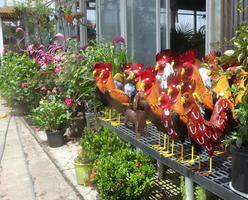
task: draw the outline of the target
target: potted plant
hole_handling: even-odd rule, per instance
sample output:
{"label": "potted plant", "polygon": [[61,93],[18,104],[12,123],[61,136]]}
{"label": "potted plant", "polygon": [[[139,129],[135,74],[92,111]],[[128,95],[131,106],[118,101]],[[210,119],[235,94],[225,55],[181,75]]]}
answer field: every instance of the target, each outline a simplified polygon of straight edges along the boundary
{"label": "potted plant", "polygon": [[67,109],[66,105],[62,102],[58,100],[57,100],[55,96],[51,96],[47,99],[41,100],[40,105],[36,108],[32,110],[32,112],[31,116],[34,124],[39,126],[41,129],[45,130],[47,135],[48,145],[51,147],[58,147],[63,145],[64,143],[64,138],[61,130],[65,130],[67,120],[69,120],[71,114],[70,113]]}
{"label": "potted plant", "polygon": [[248,122],[248,100],[247,87],[248,79],[247,75],[248,69],[248,58],[247,60],[248,52],[248,25],[243,23],[236,31],[235,35],[232,39],[235,48],[232,50],[227,50],[222,58],[222,61],[232,67],[233,71],[226,70],[227,75],[234,80],[232,85],[230,89],[233,94],[233,98],[236,105],[233,111],[236,119],[239,125],[234,133],[226,141],[230,148],[232,155],[232,166],[231,183],[233,188],[237,191],[244,193],[248,193],[248,186],[247,182],[248,178]]}
{"label": "potted plant", "polygon": [[92,172],[92,165],[91,163],[85,154],[81,151],[78,156],[74,159],[74,163],[73,161],[75,171],[76,179],[78,184],[86,186],[92,183],[92,179],[93,179],[95,175],[94,170]]}
{"label": "potted plant", "polygon": [[234,111],[236,118],[239,122],[240,124],[238,127],[237,131],[233,133],[229,139],[227,139],[227,143],[230,147],[230,148],[232,155],[232,166],[231,183],[233,188],[238,191],[244,193],[248,193],[248,184],[247,186],[248,173],[247,168],[248,170],[248,102],[247,104],[248,96],[247,93],[244,97],[243,95],[242,101]]}

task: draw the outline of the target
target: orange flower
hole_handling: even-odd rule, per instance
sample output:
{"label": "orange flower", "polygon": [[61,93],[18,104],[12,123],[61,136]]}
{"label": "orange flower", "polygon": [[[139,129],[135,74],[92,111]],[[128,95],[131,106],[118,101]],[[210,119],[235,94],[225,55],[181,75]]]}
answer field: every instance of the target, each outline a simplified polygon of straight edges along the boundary
{"label": "orange flower", "polygon": [[140,162],[136,162],[135,165],[138,166],[142,166],[142,163]]}

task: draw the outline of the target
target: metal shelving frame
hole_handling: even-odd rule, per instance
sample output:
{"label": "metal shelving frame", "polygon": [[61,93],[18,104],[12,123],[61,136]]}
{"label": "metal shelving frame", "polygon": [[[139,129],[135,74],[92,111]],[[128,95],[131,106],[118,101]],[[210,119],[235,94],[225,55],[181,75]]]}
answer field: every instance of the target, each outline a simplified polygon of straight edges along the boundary
{"label": "metal shelving frame", "polygon": [[[140,139],[136,139],[134,131],[128,128],[123,125],[117,126],[112,126],[111,123],[100,120],[100,125],[109,127],[113,131],[117,133],[119,137],[126,141],[130,143],[161,163],[167,166],[176,171],[182,175],[187,177],[204,188],[218,196],[223,199],[228,200],[244,200],[247,199],[234,192],[230,189],[229,185],[230,181],[231,165],[231,161],[226,154],[221,155],[217,156],[213,156],[213,167],[214,169],[212,174],[207,176],[196,172],[191,169],[198,166],[192,166],[178,162],[172,157],[166,157],[161,155],[161,151],[157,150],[150,145],[154,144],[158,144],[158,132],[153,125],[148,125],[147,130],[151,136],[147,137],[141,137]],[[208,157],[206,152],[201,153],[202,169],[207,168],[208,164]],[[190,155],[191,147],[190,142],[186,140],[185,145],[185,153]],[[180,151],[181,144],[177,141],[175,144],[175,150]]]}

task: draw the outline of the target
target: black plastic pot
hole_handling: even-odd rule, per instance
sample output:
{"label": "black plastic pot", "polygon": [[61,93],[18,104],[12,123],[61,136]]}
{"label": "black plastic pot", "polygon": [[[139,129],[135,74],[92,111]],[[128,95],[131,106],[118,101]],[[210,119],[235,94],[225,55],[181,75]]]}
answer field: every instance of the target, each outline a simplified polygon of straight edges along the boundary
{"label": "black plastic pot", "polygon": [[248,193],[248,186],[247,182],[248,178],[248,150],[245,150],[239,149],[235,146],[231,146],[232,160],[232,173],[231,175],[232,187],[236,190],[243,193]]}
{"label": "black plastic pot", "polygon": [[64,145],[65,142],[64,137],[60,131],[52,132],[46,131],[47,138],[48,144],[48,145],[53,148],[59,147],[63,145]]}

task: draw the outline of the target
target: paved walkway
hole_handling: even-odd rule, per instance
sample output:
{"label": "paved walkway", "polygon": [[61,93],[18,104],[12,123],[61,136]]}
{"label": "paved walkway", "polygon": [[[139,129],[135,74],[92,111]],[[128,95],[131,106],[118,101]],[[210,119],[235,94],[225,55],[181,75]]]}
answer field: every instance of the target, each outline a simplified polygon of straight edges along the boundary
{"label": "paved walkway", "polygon": [[[17,116],[11,115],[10,109],[5,106],[3,102],[0,99],[0,199],[5,200],[77,200],[83,198],[75,192],[71,186],[67,182],[36,140],[21,118]],[[6,141],[6,145],[4,145],[6,129],[8,128],[8,131]],[[2,113],[10,113],[6,118]],[[1,158],[2,152],[4,157]]]}

